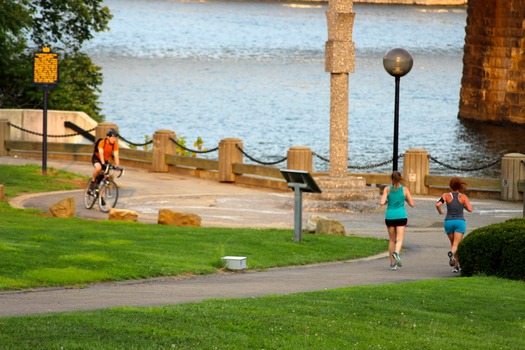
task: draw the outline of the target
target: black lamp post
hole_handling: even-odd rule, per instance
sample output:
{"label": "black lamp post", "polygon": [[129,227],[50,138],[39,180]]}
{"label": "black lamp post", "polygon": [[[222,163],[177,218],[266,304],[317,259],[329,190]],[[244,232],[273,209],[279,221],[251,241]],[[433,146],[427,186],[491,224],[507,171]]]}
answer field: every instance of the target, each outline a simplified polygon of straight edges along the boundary
{"label": "black lamp post", "polygon": [[401,77],[409,73],[413,65],[413,59],[409,52],[400,48],[395,48],[386,53],[383,59],[383,65],[386,71],[391,75],[395,77],[395,98],[394,121],[393,159],[393,171],[398,171],[398,144],[399,122],[399,93],[400,77]]}

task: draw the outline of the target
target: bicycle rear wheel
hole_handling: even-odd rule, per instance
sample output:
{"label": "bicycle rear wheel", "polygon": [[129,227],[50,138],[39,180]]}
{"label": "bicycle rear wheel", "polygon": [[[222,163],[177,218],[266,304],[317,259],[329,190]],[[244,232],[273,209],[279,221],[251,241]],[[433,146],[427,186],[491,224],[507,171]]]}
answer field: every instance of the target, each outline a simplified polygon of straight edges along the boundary
{"label": "bicycle rear wheel", "polygon": [[91,209],[95,203],[97,198],[94,189],[91,192],[90,188],[91,180],[88,180],[87,184],[84,191],[84,204],[86,209]]}
{"label": "bicycle rear wheel", "polygon": [[100,210],[105,213],[109,212],[111,208],[115,207],[118,199],[118,187],[114,181],[110,180],[106,180],[103,184],[100,185],[99,192],[98,202]]}

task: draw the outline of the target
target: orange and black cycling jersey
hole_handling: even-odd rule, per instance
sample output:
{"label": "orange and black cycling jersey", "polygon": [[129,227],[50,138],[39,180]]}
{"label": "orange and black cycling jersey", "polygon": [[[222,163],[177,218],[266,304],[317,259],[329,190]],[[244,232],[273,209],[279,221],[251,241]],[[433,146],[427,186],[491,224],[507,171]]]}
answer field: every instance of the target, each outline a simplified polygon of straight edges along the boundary
{"label": "orange and black cycling jersey", "polygon": [[[103,140],[102,139],[98,145],[99,149],[103,147],[104,157],[104,161],[107,162],[112,156],[114,151],[118,151],[119,147],[118,148],[118,144],[116,141],[113,145],[106,139]],[[96,157],[100,159],[99,152],[97,148],[97,152],[95,153]]]}

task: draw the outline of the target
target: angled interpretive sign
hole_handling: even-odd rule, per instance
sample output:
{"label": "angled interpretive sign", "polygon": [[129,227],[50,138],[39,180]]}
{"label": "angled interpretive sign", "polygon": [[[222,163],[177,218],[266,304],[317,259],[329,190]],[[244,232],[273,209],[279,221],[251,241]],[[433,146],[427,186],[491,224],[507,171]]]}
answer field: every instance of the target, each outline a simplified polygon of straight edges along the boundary
{"label": "angled interpretive sign", "polygon": [[302,240],[302,192],[321,193],[321,190],[309,172],[305,171],[282,169],[280,171],[284,178],[287,182],[289,187],[294,191],[294,241],[299,242]]}

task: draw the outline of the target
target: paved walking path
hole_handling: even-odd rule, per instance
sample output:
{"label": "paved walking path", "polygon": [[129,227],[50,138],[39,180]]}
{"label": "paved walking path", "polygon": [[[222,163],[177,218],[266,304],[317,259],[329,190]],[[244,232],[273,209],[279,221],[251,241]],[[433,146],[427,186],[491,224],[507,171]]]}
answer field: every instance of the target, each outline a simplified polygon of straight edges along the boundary
{"label": "paved walking path", "polygon": [[[434,207],[435,197],[415,197],[416,208],[408,208],[409,226],[406,232],[402,257],[404,266],[396,271],[389,271],[387,254],[354,261],[275,269],[259,272],[246,271],[194,277],[159,278],[147,280],[98,284],[82,289],[48,288],[0,293],[0,316],[9,316],[80,310],[90,310],[118,306],[148,306],[195,302],[210,298],[252,297],[274,294],[285,294],[350,286],[400,282],[453,277],[446,254],[449,249],[448,239],[442,231],[442,217],[437,214]],[[126,169],[124,176],[117,180],[122,189],[117,207],[136,211],[139,215],[139,221],[155,224],[160,207],[195,213],[201,216],[203,226],[228,227],[273,227],[293,229],[293,193],[250,188],[171,174],[150,173],[144,170]],[[523,203],[472,199],[474,213],[465,213],[469,230],[513,218],[522,217]],[[386,238],[387,234],[384,225],[383,212],[375,213],[314,213],[340,221],[345,227],[347,233],[361,236]],[[11,201],[12,206],[37,208],[45,210],[64,197],[74,196],[77,206],[77,216],[98,219],[107,219],[107,215],[95,209],[85,210],[82,204],[82,191],[67,192],[22,196]],[[91,165],[87,163],[48,160],[47,167],[61,169],[90,175]],[[0,164],[40,164],[40,161],[0,156]],[[312,213],[304,212],[303,219]],[[251,257],[247,257],[248,266]]]}

